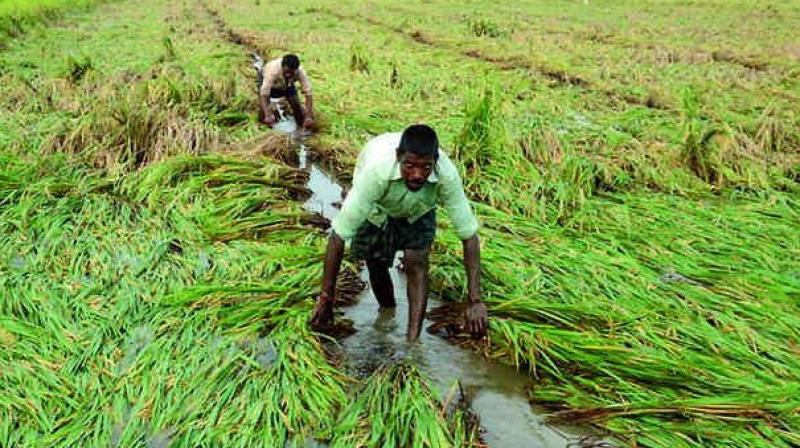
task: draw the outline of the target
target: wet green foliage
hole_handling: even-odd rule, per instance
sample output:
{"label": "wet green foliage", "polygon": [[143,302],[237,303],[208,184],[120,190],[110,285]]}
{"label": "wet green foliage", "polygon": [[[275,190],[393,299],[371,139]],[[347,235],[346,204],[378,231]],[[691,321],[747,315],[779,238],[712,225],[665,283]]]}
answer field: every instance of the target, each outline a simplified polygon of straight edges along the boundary
{"label": "wet green foliage", "polygon": [[[214,35],[214,24],[198,4],[169,5],[156,1],[107,5],[99,12],[73,16],[79,31],[90,28],[94,37],[76,46],[69,29],[54,29],[3,58],[9,90],[0,103],[0,123],[5,133],[0,154],[0,423],[0,446],[243,446],[314,446],[338,434],[347,434],[346,415],[360,410],[346,405],[362,386],[344,374],[306,325],[318,286],[325,234],[308,225],[297,198],[305,193],[306,174],[285,164],[297,150],[286,140],[255,125],[253,79],[238,70],[242,50]],[[440,417],[438,399],[418,372],[408,367],[408,387],[385,399],[396,400],[393,416],[429,419],[419,424],[428,430],[399,440],[428,437],[434,446],[462,445],[454,434],[467,434],[458,416]],[[108,37],[133,17],[142,25],[112,47],[105,47]],[[397,438],[396,427],[386,427],[381,440]],[[175,27],[198,30],[198,34],[173,33]],[[422,415],[404,407],[409,403],[428,411]],[[369,384],[387,384],[386,376],[378,376]],[[64,52],[79,47],[82,55]]]}
{"label": "wet green foliage", "polygon": [[65,13],[80,8],[87,8],[103,1],[104,0],[3,0],[0,4],[0,42],[4,42],[8,38],[17,38],[22,36],[30,29],[38,25],[54,22]]}
{"label": "wet green foliage", "polygon": [[[447,412],[416,366],[390,363],[362,382],[347,377],[305,326],[318,287],[324,234],[305,224],[297,199],[305,178],[285,163],[292,150],[282,139],[269,140],[255,121],[254,80],[244,48],[229,39],[240,35],[278,54],[288,47],[300,54],[313,81],[324,128],[316,143],[318,153],[348,171],[360,146],[371,134],[399,130],[410,122],[431,122],[459,166],[482,223],[484,296],[492,314],[486,356],[516,365],[536,379],[530,398],[555,410],[554,418],[595,425],[631,446],[798,446],[800,227],[796,57],[792,58],[798,8],[794,1],[768,7],[754,1],[712,2],[525,2],[509,6],[494,3],[302,2],[270,5],[270,15],[256,2],[208,2],[236,33],[222,33],[200,3],[147,1],[106,3],[91,11],[33,8],[34,2],[0,3],[5,50],[0,50],[0,343],[0,446],[312,446],[325,441],[337,446],[461,446],[478,443],[463,414]],[[465,296],[460,244],[444,220],[432,265],[435,292],[452,300]],[[68,16],[63,26],[40,26]],[[36,2],[56,9],[66,2]]]}
{"label": "wet green foliage", "polygon": [[[631,446],[791,446],[797,442],[799,404],[794,398],[800,367],[795,360],[800,337],[796,320],[800,265],[800,210],[795,172],[798,145],[796,63],[790,44],[797,8],[794,2],[769,11],[754,1],[647,3],[597,1],[548,3],[535,1],[506,7],[493,3],[458,2],[444,5],[382,1],[367,5],[334,3],[294,16],[258,18],[247,4],[234,5],[225,15],[232,27],[251,30],[279,27],[314,65],[325,86],[320,104],[330,125],[317,142],[327,156],[350,168],[361,144],[372,134],[399,130],[412,121],[434,124],[445,147],[459,163],[468,192],[481,216],[484,292],[492,317],[490,343],[482,348],[489,357],[513,363],[537,380],[530,397],[561,412],[555,418],[597,425]],[[459,241],[446,227],[434,250],[434,286],[444,298],[461,299],[466,295]],[[349,69],[351,42],[341,36],[356,32],[365,37],[359,43],[370,56],[370,73],[336,76]],[[739,25],[753,19],[770,29],[769,37]],[[464,33],[463,16],[482,19]],[[508,38],[487,35],[497,26],[509,31]]]}
{"label": "wet green foliage", "polygon": [[436,395],[430,391],[417,367],[408,362],[395,363],[388,360],[386,364],[373,374],[367,381],[363,389],[356,394],[357,398],[344,410],[336,427],[331,442],[332,447],[349,447],[358,446],[381,447],[439,447],[468,446],[479,441],[476,433],[464,429],[450,433],[449,427],[462,427],[464,415],[459,412],[448,415],[445,409],[438,404]]}

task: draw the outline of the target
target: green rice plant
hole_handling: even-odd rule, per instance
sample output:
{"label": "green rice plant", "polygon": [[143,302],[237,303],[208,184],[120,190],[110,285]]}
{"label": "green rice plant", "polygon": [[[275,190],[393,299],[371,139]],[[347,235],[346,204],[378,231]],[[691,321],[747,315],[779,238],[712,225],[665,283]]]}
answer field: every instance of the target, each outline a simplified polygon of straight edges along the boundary
{"label": "green rice plant", "polygon": [[76,57],[71,55],[67,57],[68,73],[69,78],[72,83],[77,83],[84,77],[87,72],[93,68],[92,59],[86,56],[80,57]]}
{"label": "green rice plant", "polygon": [[[531,199],[533,186],[525,180],[538,173],[535,167],[523,159],[522,154],[513,147],[504,124],[505,118],[502,100],[495,86],[485,83],[464,106],[464,125],[454,144],[452,155],[462,170],[462,176],[465,186],[474,199],[482,201],[504,210],[510,210],[529,215],[533,205]],[[506,186],[517,185],[518,190],[511,194],[507,188],[496,188],[501,184]]]}
{"label": "green rice plant", "polygon": [[[99,88],[92,101],[77,101],[77,126],[45,154],[0,151],[0,285],[0,334],[3,392],[0,407],[0,445],[70,446],[191,445],[251,446],[269,440],[277,443],[309,437],[332,425],[344,399],[346,377],[329,364],[315,335],[306,329],[324,240],[318,232],[299,223],[302,212],[291,196],[306,179],[295,170],[256,153],[240,159],[228,148],[214,147],[219,153],[197,157],[171,157],[175,133],[183,132],[170,122],[185,120],[203,123],[246,103],[229,80],[171,76],[123,86],[86,77],[80,85],[57,94],[56,101],[67,100],[86,89]],[[106,153],[112,160],[108,166],[141,162],[140,170],[98,170],[96,155]],[[53,112],[46,106],[24,112],[45,116]],[[225,233],[226,244],[214,244],[208,236]],[[302,384],[305,393],[292,395],[286,391]],[[241,236],[258,235],[247,242]]]}
{"label": "green rice plant", "polygon": [[363,46],[359,44],[354,42],[350,47],[350,69],[353,71],[361,72],[369,74],[369,59],[366,51]]}
{"label": "green rice plant", "polygon": [[178,55],[175,48],[175,45],[171,37],[167,36],[162,40],[165,51],[165,54],[163,58],[164,61],[173,61],[177,59]]}
{"label": "green rice plant", "polygon": [[11,38],[17,38],[26,33],[28,29],[38,24],[50,22],[62,15],[64,10],[84,8],[99,2],[96,0],[5,0],[0,5],[0,32]]}
{"label": "green rice plant", "polygon": [[286,231],[301,229],[299,207],[286,203],[291,199],[287,193],[287,188],[298,188],[292,183],[302,181],[303,177],[296,176],[297,172],[287,168],[269,164],[261,164],[216,156],[206,156],[201,158],[181,157],[145,170],[124,187],[136,200],[145,201],[152,205],[158,204],[164,195],[172,199],[172,206],[176,206],[210,238],[219,242],[248,237],[256,238],[266,233],[280,234]]}
{"label": "green rice plant", "polygon": [[693,171],[705,181],[717,184],[722,176],[720,172],[723,168],[720,164],[718,150],[712,141],[721,131],[704,122],[700,115],[700,104],[696,94],[692,90],[687,90],[683,95],[683,156],[686,162]]}
{"label": "green rice plant", "polygon": [[[411,446],[432,447],[473,446],[479,441],[476,434],[463,431],[463,423],[454,426],[448,420],[436,397],[429,389],[414,364],[402,361],[395,363],[388,363],[370,377],[355,399],[343,412],[333,431],[331,446],[336,447],[362,446],[367,447],[394,447]],[[457,414],[451,418],[458,419],[463,418],[463,414]]]}
{"label": "green rice plant", "polygon": [[[263,17],[251,1],[213,5],[240,44],[262,47],[292,43],[314,80],[327,125],[318,137],[318,151],[344,172],[350,172],[361,144],[375,132],[398,131],[411,122],[431,122],[463,173],[482,226],[482,290],[490,310],[489,359],[511,363],[537,380],[529,396],[554,410],[556,417],[595,426],[627,446],[797,446],[799,242],[792,44],[786,4],[766,13],[750,4],[525,3],[511,9],[494,3],[430,4],[423,14],[408,5],[383,0],[368,8],[352,3],[292,5],[293,11]],[[250,117],[254,115],[252,75],[232,34],[178,33],[172,30],[212,30],[217,25],[202,9],[147,0],[114,3],[93,12],[72,14],[63,27],[42,28],[8,45],[0,62],[0,446],[252,446],[275,440],[275,444],[316,445],[317,440],[468,445],[475,430],[427,389],[424,374],[412,366],[389,366],[360,385],[345,377],[305,327],[319,280],[324,235],[304,224],[296,201],[306,178],[287,166],[293,151],[283,140],[273,144]],[[445,219],[435,247],[432,266],[434,293],[458,300],[466,294],[459,242]],[[357,95],[351,79],[325,75],[348,72],[354,51],[353,40],[341,37],[360,33],[360,50],[381,47],[383,61],[403,60],[401,83],[393,83],[393,66],[365,56],[371,75],[359,76]],[[465,31],[456,8],[514,32],[513,39],[478,38]],[[75,85],[68,64],[48,64],[79,47],[93,67]],[[180,50],[180,61],[159,57],[167,51],[163,36]],[[687,87],[705,93],[675,109]],[[746,14],[754,27],[729,26]]]}
{"label": "green rice plant", "polygon": [[[0,437],[5,442],[92,446],[167,443],[250,445],[257,440],[289,440],[331,425],[343,398],[343,376],[327,363],[317,342],[306,327],[322,241],[310,246],[300,256],[296,245],[287,244],[289,234],[271,234],[258,244],[272,247],[248,247],[243,255],[259,254],[258,262],[243,270],[224,268],[232,254],[223,252],[209,273],[210,286],[189,286],[198,273],[190,261],[204,244],[190,221],[175,221],[182,205],[204,197],[208,204],[225,199],[196,186],[220,181],[226,165],[230,175],[245,167],[257,170],[256,164],[216,158],[194,163],[185,159],[171,164],[182,168],[159,169],[158,164],[130,176],[153,180],[138,193],[129,186],[112,195],[100,176],[90,174],[88,178],[66,159],[49,158],[46,178],[36,180],[37,167],[6,156],[2,162],[14,175],[4,185],[2,254],[27,253],[13,258],[3,287],[11,293],[0,310],[4,355],[6,392],[0,412],[13,426],[4,425]],[[175,186],[148,201],[138,201],[162,173],[171,173],[173,177],[161,179],[164,186]],[[236,279],[257,275],[262,283],[213,283],[221,270]],[[284,393],[291,384],[303,384],[307,393],[293,398]],[[16,241],[5,237],[14,227],[30,234]],[[195,424],[213,421],[215,430],[197,432]],[[193,181],[215,171],[207,166],[216,166],[217,178]],[[292,238],[307,239],[310,233],[298,230]],[[118,200],[132,196],[130,204]],[[181,185],[191,185],[189,195]],[[24,367],[35,362],[36,370]]]}
{"label": "green rice plant", "polygon": [[480,174],[482,168],[488,166],[493,160],[493,156],[502,150],[504,141],[500,138],[503,119],[502,112],[498,110],[501,106],[496,93],[490,85],[486,84],[473,98],[472,102],[465,104],[464,117],[464,126],[461,133],[456,141],[454,155],[463,165],[466,174]]}
{"label": "green rice plant", "polygon": [[402,81],[400,75],[398,65],[398,61],[392,60],[390,64],[391,69],[390,74],[389,85],[393,88],[398,88],[402,85]]}
{"label": "green rice plant", "polygon": [[540,124],[521,137],[515,148],[505,128],[505,119],[501,103],[495,91],[485,86],[483,92],[466,105],[464,127],[456,142],[455,158],[464,165],[464,177],[467,188],[473,192],[475,198],[499,208],[562,223],[579,209],[586,200],[598,192],[623,190],[632,182],[630,174],[615,165],[577,154],[574,149]]}
{"label": "green rice plant", "polygon": [[[561,408],[586,410],[587,420],[646,446],[678,446],[679,440],[724,446],[726,437],[737,437],[755,446],[788,446],[790,436],[779,428],[795,425],[791,412],[783,414],[734,405],[748,397],[761,397],[760,392],[792,383],[798,372],[793,355],[784,343],[799,336],[788,313],[797,291],[793,257],[800,242],[788,223],[798,215],[794,201],[765,206],[755,199],[733,206],[725,201],[705,204],[701,210],[675,199],[645,197],[607,200],[594,206],[603,212],[592,216],[599,223],[597,232],[575,239],[554,228],[498,213],[483,214],[483,248],[484,293],[492,314],[488,356],[503,358],[530,372],[539,380],[532,392],[535,400]],[[696,399],[700,402],[718,397],[731,411],[721,418],[710,407],[705,415],[681,417],[676,413],[660,417],[627,415],[606,419],[603,408],[634,406],[647,397],[667,400]],[[458,268],[459,256],[450,240],[437,248],[451,255],[434,263],[434,286],[455,297],[463,296],[463,275]],[[751,436],[747,425],[763,423],[769,427],[762,436]],[[767,235],[759,223],[762,212],[774,217]],[[712,432],[692,423],[695,417],[719,426]],[[771,251],[781,240],[790,242],[779,256]],[[743,243],[734,243],[740,238],[749,243],[748,250],[739,250]],[[775,410],[783,404],[777,401],[763,406]],[[673,437],[661,426],[668,419]],[[568,421],[578,414],[563,413]],[[752,372],[768,372],[752,378]],[[775,316],[785,316],[778,325]],[[729,418],[743,424],[727,423]]]}
{"label": "green rice plant", "polygon": [[[716,186],[731,185],[763,189],[780,182],[780,178],[785,177],[785,171],[773,175],[768,165],[770,148],[774,146],[773,135],[779,133],[774,129],[770,131],[768,123],[762,126],[755,140],[743,133],[735,131],[729,128],[711,124],[707,120],[700,117],[699,101],[695,93],[689,90],[684,95],[683,126],[684,130],[682,156],[692,171],[706,182]],[[770,180],[771,175],[776,179]]]}
{"label": "green rice plant", "polygon": [[468,28],[471,34],[477,37],[482,37],[484,36],[494,38],[506,38],[510,35],[509,31],[504,29],[491,19],[482,18],[476,19],[468,18],[466,21]]}

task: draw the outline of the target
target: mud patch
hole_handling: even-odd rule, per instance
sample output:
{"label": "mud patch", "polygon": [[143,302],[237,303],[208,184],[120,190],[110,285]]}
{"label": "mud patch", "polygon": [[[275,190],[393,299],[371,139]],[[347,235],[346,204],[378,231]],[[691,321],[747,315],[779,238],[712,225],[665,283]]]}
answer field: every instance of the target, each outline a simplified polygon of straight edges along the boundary
{"label": "mud patch", "polygon": [[639,97],[629,94],[622,94],[613,90],[609,90],[605,92],[610,98],[621,100],[628,104],[647,107],[647,108],[659,110],[672,110],[673,108],[666,102],[652,95],[648,95],[644,97]]}
{"label": "mud patch", "polygon": [[303,216],[300,220],[302,224],[311,226],[321,230],[326,230],[330,228],[331,224],[331,220],[323,216],[319,213],[312,213]]}
{"label": "mud patch", "polygon": [[[354,322],[350,319],[343,317],[338,312],[335,317],[334,322],[324,327],[320,328],[317,332],[337,340],[343,339],[353,335],[358,332],[355,328]],[[326,353],[330,352],[330,357],[343,359],[346,355],[345,353],[334,346],[326,348]]]}
{"label": "mud patch", "polygon": [[445,339],[450,342],[459,346],[481,352],[487,347],[486,339],[476,339],[470,333],[465,330],[465,312],[469,304],[465,302],[446,302],[428,311],[426,318],[432,322],[425,330],[430,334],[435,335]]}
{"label": "mud patch", "polygon": [[493,64],[504,70],[510,70],[521,69],[526,70],[530,69],[530,64],[526,61],[520,58],[500,58],[489,56],[476,49],[473,49],[462,52],[463,55],[471,58],[476,59]]}
{"label": "mud patch", "polygon": [[585,88],[589,87],[590,83],[584,79],[575,75],[571,75],[561,70],[549,69],[540,69],[539,71],[544,75],[555,82],[560,85],[570,85]]}
{"label": "mud patch", "polygon": [[283,46],[273,41],[268,44],[262,42],[262,38],[254,33],[235,29],[229,25],[219,12],[210,7],[207,3],[201,1],[201,4],[214,23],[217,31],[224,39],[231,43],[245,47],[248,51],[257,53],[267,56],[274,50],[287,51],[289,50]]}
{"label": "mud patch", "polygon": [[[305,186],[306,185],[292,183],[292,184],[284,186],[287,191],[289,198],[295,201],[304,201],[308,199],[312,196],[312,191]],[[302,217],[301,220],[302,223]]]}
{"label": "mud patch", "polygon": [[767,70],[768,64],[753,57],[749,57],[735,54],[733,52],[726,50],[718,50],[711,53],[711,58],[716,62],[724,62],[739,65],[748,69],[759,71]]}
{"label": "mud patch", "polygon": [[409,34],[409,37],[416,42],[419,43],[431,46],[435,46],[436,44],[435,42],[419,30],[415,30],[415,31]]}

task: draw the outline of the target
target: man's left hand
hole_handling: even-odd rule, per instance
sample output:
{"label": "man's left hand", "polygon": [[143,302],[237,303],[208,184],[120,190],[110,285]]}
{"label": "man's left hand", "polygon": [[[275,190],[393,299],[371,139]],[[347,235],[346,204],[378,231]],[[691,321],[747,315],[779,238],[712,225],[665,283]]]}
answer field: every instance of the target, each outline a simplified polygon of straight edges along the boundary
{"label": "man's left hand", "polygon": [[470,303],[465,313],[465,329],[476,338],[481,338],[486,334],[487,324],[487,310],[485,304],[481,301]]}
{"label": "man's left hand", "polygon": [[333,324],[333,308],[334,302],[328,294],[322,293],[319,297],[311,318],[310,323],[311,329],[318,332],[322,331]]}

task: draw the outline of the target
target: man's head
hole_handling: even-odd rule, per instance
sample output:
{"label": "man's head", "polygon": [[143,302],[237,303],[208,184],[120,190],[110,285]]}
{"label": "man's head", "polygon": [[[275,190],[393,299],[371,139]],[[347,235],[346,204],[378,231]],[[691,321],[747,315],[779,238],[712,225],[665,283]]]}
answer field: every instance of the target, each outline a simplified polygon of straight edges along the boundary
{"label": "man's head", "polygon": [[299,67],[300,63],[299,57],[295,54],[287,54],[283,56],[281,66],[282,64],[282,68],[283,76],[287,81],[293,79],[295,75],[296,71]]}
{"label": "man's head", "polygon": [[439,156],[439,148],[438,137],[433,129],[425,125],[412,125],[404,130],[397,151],[397,159],[400,166],[401,175],[408,189],[412,191],[417,191],[421,189],[433,171]]}

